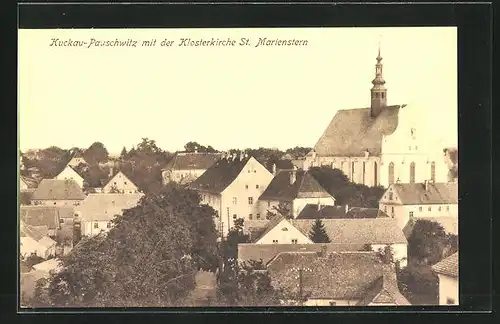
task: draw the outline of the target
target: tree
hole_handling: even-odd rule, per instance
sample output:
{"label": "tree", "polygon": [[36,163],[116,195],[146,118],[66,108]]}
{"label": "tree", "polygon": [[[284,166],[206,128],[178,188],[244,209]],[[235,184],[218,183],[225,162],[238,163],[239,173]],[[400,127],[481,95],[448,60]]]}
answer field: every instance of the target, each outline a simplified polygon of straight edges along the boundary
{"label": "tree", "polygon": [[127,151],[125,145],[122,149],[121,153],[120,154],[120,158],[122,158],[122,159],[126,157],[127,153]]}
{"label": "tree", "polygon": [[313,225],[309,234],[309,238],[315,243],[328,243],[331,241],[330,240],[326,231],[323,223],[320,219],[316,219]]}
{"label": "tree", "polygon": [[312,148],[307,147],[303,147],[295,146],[297,147],[287,149],[285,152],[285,153],[290,154],[292,155],[294,159],[297,159],[305,157],[312,149]]}
{"label": "tree", "polygon": [[84,152],[83,156],[86,161],[90,164],[96,164],[108,161],[109,155],[108,151],[107,150],[103,144],[99,142],[95,142]]}
{"label": "tree", "polygon": [[277,205],[279,206],[274,206],[269,210],[267,210],[266,219],[268,219],[269,220],[278,215],[285,217],[287,219],[293,219],[293,216],[290,204],[285,202],[281,202]]}
{"label": "tree", "polygon": [[190,152],[209,153],[217,153],[218,151],[216,150],[211,146],[210,145],[206,146],[200,144],[194,141],[190,141],[184,145],[184,148],[185,152]]}
{"label": "tree", "polygon": [[432,265],[440,261],[443,257],[445,248],[451,242],[443,227],[439,223],[427,220],[419,219],[415,223],[411,234],[408,239],[408,253],[410,260],[416,262],[427,265]]}
{"label": "tree", "polygon": [[212,218],[216,213],[211,207],[199,204],[200,200],[196,192],[182,188],[174,184],[170,184],[158,192],[145,195],[136,207],[124,211],[123,215],[113,220],[114,225],[109,232],[83,239],[75,246],[70,254],[62,257],[63,267],[58,273],[52,275],[48,287],[48,296],[51,305],[81,307],[85,306],[96,307],[116,306],[120,307],[174,306],[195,287],[194,276],[199,268],[207,267],[211,259],[206,257],[216,252],[216,233]]}

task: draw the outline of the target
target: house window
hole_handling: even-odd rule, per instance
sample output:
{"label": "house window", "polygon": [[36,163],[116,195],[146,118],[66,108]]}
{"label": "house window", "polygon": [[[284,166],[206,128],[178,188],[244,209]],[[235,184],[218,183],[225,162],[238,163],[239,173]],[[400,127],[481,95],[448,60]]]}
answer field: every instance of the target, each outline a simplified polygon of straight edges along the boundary
{"label": "house window", "polygon": [[455,304],[455,300],[451,298],[447,298],[446,304],[447,303],[449,305],[454,305]]}
{"label": "house window", "polygon": [[273,243],[276,244],[278,243],[278,240],[273,240]]}
{"label": "house window", "polygon": [[432,162],[431,165],[431,180],[434,181],[435,181],[435,162]]}
{"label": "house window", "polygon": [[60,221],[61,224],[64,223],[64,219],[61,218]]}
{"label": "house window", "polygon": [[99,226],[97,222],[95,223],[94,224],[94,229],[100,228],[99,227]]}
{"label": "house window", "polygon": [[253,197],[248,197],[248,204],[251,205],[253,204]]}
{"label": "house window", "polygon": [[256,217],[259,221],[260,217],[260,214],[256,214]]}
{"label": "house window", "polygon": [[116,181],[115,183],[114,181],[114,185],[117,185]]}
{"label": "house window", "polygon": [[237,197],[233,197],[232,199],[233,205],[236,205],[237,203]]}
{"label": "house window", "polygon": [[428,209],[429,213],[430,212],[432,208],[429,206]]}
{"label": "house window", "polygon": [[256,173],[256,170],[253,170],[254,173]]}
{"label": "house window", "polygon": [[259,185],[257,183],[256,188],[257,189],[259,189]]}
{"label": "house window", "polygon": [[336,302],[332,301],[330,301],[329,304],[331,306],[336,306]]}
{"label": "house window", "polygon": [[127,185],[127,182],[124,182],[124,185]]}
{"label": "house window", "polygon": [[393,194],[391,191],[389,194],[389,200],[393,200]]}
{"label": "house window", "polygon": [[449,206],[446,206],[446,211],[449,211]]}
{"label": "house window", "polygon": [[420,205],[419,210],[419,212],[422,212],[422,207]]}
{"label": "house window", "polygon": [[392,162],[390,162],[388,168],[388,178],[389,184],[393,184],[394,182],[394,163]]}
{"label": "house window", "polygon": [[253,219],[253,215],[251,214],[249,214],[249,220],[252,220]]}
{"label": "house window", "polygon": [[233,220],[236,220],[237,216],[237,214],[233,214]]}
{"label": "house window", "polygon": [[391,210],[391,215],[394,219],[394,217],[395,211],[394,213],[394,208],[392,205]]}
{"label": "house window", "polygon": [[107,222],[107,228],[111,228],[111,223],[109,222]]}
{"label": "house window", "polygon": [[245,185],[245,188],[248,189],[248,185]]}
{"label": "house window", "polygon": [[413,211],[410,211],[409,214],[409,218],[413,218],[414,214]]}
{"label": "house window", "polygon": [[410,183],[415,183],[415,162],[411,162],[410,167]]}
{"label": "house window", "polygon": [[441,206],[438,206],[438,211],[441,212],[441,208],[442,210]]}
{"label": "house window", "polygon": [[298,239],[293,239],[291,240],[292,244],[297,244],[298,243]]}
{"label": "house window", "polygon": [[387,206],[384,206],[384,212],[387,213]]}

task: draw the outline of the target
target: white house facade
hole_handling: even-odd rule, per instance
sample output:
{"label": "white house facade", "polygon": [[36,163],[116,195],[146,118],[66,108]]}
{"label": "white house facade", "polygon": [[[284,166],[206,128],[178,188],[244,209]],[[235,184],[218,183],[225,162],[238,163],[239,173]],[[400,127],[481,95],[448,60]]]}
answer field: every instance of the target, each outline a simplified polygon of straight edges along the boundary
{"label": "white house facade", "polygon": [[439,285],[439,305],[459,305],[459,292],[458,269],[458,251],[452,255],[442,260],[436,264],[432,267],[434,272],[438,275]]}
{"label": "white house facade", "polygon": [[68,164],[54,179],[59,180],[66,180],[70,179],[75,181],[82,189],[84,181],[83,177],[78,174],[73,168],[73,167]]}

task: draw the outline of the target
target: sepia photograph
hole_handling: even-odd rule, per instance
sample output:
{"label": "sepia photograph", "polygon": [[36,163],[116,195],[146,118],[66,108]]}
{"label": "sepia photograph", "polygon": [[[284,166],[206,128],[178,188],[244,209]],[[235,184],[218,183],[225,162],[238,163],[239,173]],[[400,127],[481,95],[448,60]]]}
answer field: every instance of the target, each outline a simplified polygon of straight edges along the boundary
{"label": "sepia photograph", "polygon": [[321,28],[166,28],[18,29],[18,197],[19,305],[20,309],[136,307],[298,307],[381,306],[459,305],[457,27],[325,27]]}

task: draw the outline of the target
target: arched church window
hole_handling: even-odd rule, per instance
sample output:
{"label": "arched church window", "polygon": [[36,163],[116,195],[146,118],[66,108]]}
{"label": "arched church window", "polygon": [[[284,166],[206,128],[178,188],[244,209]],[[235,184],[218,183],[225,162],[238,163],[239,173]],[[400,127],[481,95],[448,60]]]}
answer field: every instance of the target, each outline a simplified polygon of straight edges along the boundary
{"label": "arched church window", "polygon": [[411,162],[410,167],[410,181],[408,182],[412,183],[415,183],[415,162]]}
{"label": "arched church window", "polygon": [[378,184],[378,180],[377,175],[378,167],[377,162],[374,162],[374,171],[373,169],[374,175],[374,186],[377,186]]}
{"label": "arched church window", "polygon": [[435,164],[434,160],[431,164],[431,180],[434,181],[435,181]]}
{"label": "arched church window", "polygon": [[389,180],[388,178],[389,184],[389,185],[394,183],[394,163],[392,162],[390,162],[388,168],[388,174]]}

